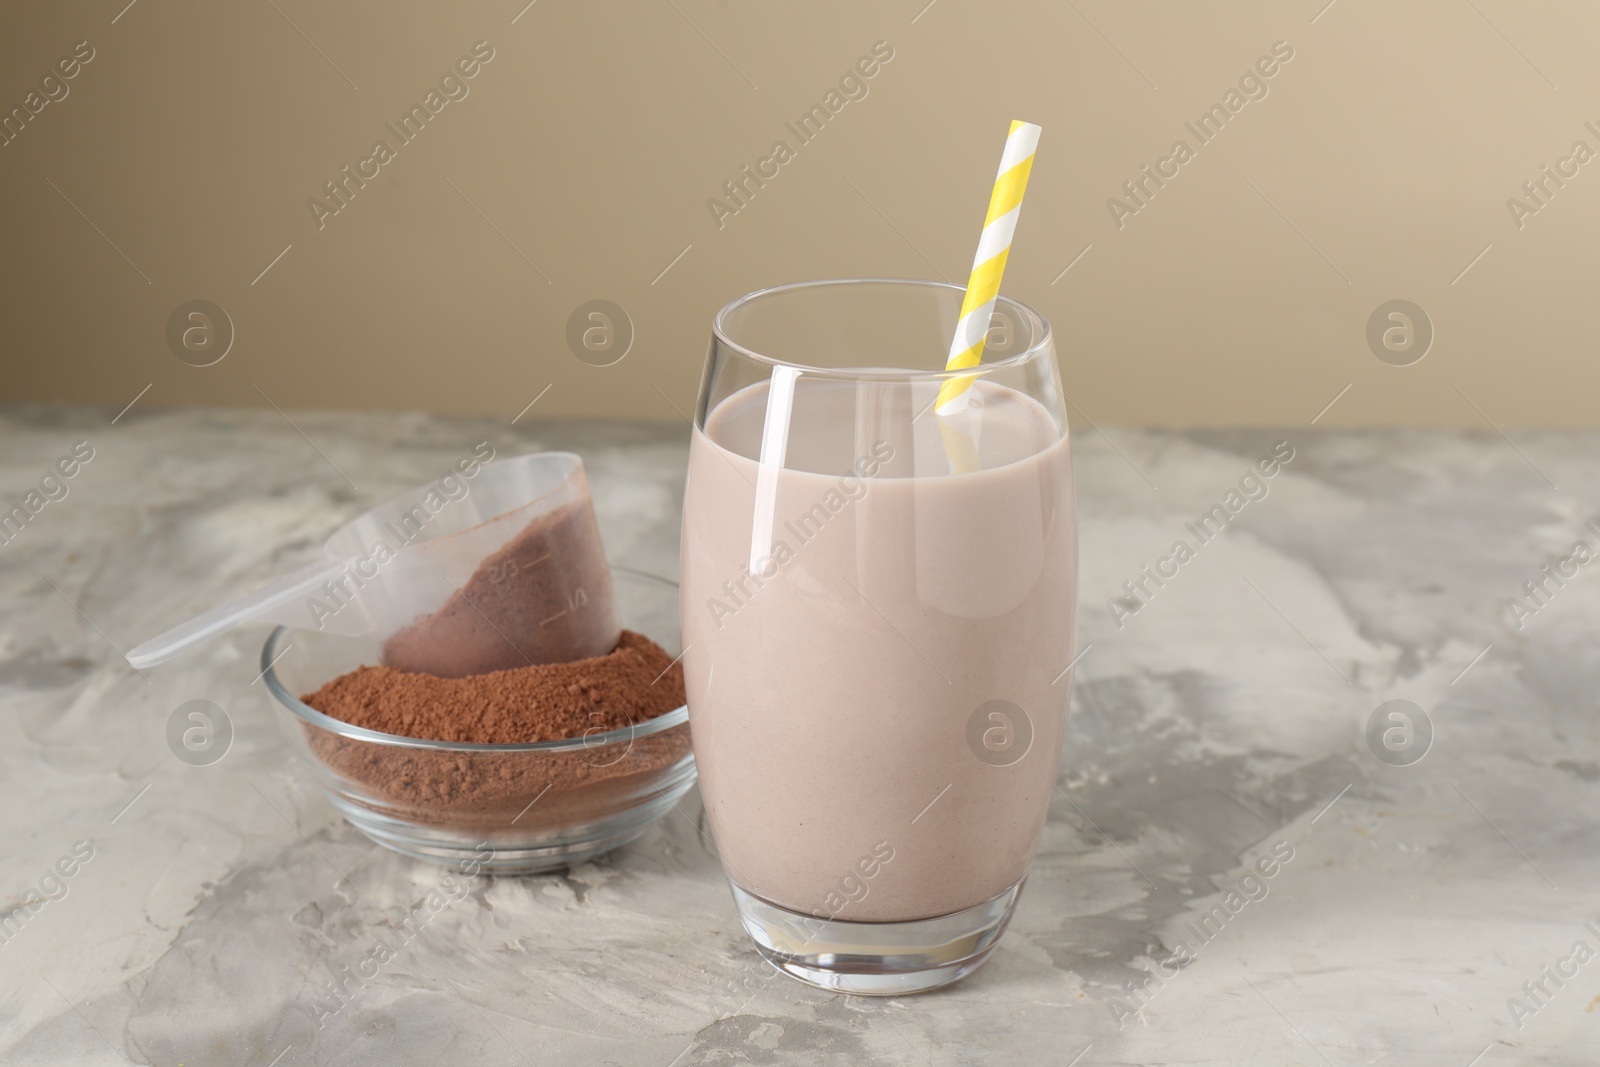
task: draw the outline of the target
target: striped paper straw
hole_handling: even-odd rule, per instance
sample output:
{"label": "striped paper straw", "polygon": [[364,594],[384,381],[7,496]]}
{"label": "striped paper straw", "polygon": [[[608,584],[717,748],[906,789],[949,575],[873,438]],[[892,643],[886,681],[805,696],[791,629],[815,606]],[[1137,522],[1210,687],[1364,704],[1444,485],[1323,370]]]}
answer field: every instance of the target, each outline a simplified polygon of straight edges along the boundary
{"label": "striped paper straw", "polygon": [[[962,370],[979,365],[993,311],[1042,127],[1018,120],[1011,124],[945,369]],[[937,410],[940,415],[952,414],[963,406],[959,401],[976,376],[970,375],[947,379],[939,391]]]}

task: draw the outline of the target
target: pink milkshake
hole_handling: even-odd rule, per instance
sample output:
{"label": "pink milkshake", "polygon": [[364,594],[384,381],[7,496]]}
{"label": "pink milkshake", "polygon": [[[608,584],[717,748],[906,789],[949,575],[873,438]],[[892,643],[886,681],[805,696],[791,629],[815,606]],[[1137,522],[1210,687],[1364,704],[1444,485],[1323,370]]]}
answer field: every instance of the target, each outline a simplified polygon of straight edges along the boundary
{"label": "pink milkshake", "polygon": [[[819,383],[796,396],[786,467],[776,473],[770,545],[757,545],[757,567],[750,569],[761,473],[757,461],[768,388],[756,386],[726,400],[692,436],[682,557],[684,637],[691,726],[711,828],[730,877],[755,896],[804,914],[856,921],[907,921],[949,914],[987,901],[1022,881],[1053,790],[1069,686],[1054,683],[1075,653],[1076,538],[1068,445],[1042,408],[1022,394],[979,386],[985,404],[979,438],[983,469],[969,474],[911,477],[948,464],[935,415],[910,434],[863,439],[855,433],[855,388],[845,383]],[[1014,704],[1027,718],[1010,723],[979,717],[997,746],[1008,727],[1032,741],[1013,761],[985,761],[968,746],[969,720],[991,700]]]}
{"label": "pink milkshake", "polygon": [[[1015,358],[1016,371],[975,380],[965,410],[952,417],[932,411],[939,375],[778,365],[708,379],[691,445],[682,541],[682,620],[691,729],[712,834],[747,928],[773,962],[810,981],[859,992],[904,992],[949,981],[975,966],[998,939],[1029,867],[1056,780],[1075,646],[1077,547],[1070,454],[1045,325],[1030,310],[1012,304],[1027,352]],[[891,320],[852,323],[849,309],[810,332],[858,344],[913,331]],[[942,307],[946,288],[887,283],[836,283],[887,288],[871,300],[891,306],[910,288],[908,313]],[[935,319],[926,330],[934,361],[945,325]],[[758,318],[738,324],[754,335],[773,325]]]}

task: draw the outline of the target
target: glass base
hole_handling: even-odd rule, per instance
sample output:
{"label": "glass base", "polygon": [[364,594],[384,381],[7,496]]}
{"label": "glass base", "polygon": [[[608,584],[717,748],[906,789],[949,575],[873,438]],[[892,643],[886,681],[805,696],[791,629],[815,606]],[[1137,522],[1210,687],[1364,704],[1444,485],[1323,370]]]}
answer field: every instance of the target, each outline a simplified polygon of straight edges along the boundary
{"label": "glass base", "polygon": [[649,829],[649,825],[636,826],[606,835],[573,842],[557,841],[548,843],[498,842],[491,838],[478,845],[430,840],[418,837],[407,826],[397,833],[376,820],[348,818],[353,826],[370,840],[404,856],[485,875],[515,876],[545,874],[566,870],[598,858],[636,840]]}
{"label": "glass base", "polygon": [[900,922],[860,922],[822,919],[783,908],[757,897],[729,880],[741,920],[763,957],[784,973],[818,988],[859,995],[892,996],[929,991],[955,982],[980,967],[994,949],[1009,922],[1026,878],[996,897],[960,912],[931,919]]}
{"label": "glass base", "polygon": [[523,828],[493,824],[485,826],[439,827],[397,817],[339,795],[329,797],[347,821],[369,839],[401,855],[489,875],[533,875],[560,871],[595,859],[636,840],[671,810],[673,806],[696,782],[694,766],[690,761],[659,794],[603,819],[548,829]]}

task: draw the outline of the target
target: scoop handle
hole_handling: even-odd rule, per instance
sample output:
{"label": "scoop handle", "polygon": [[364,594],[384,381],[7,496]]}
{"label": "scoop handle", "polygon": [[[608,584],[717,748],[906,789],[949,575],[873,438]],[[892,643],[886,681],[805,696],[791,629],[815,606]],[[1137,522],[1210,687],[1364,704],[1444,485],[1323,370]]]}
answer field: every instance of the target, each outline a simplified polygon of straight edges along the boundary
{"label": "scoop handle", "polygon": [[301,628],[311,628],[331,633],[352,635],[370,632],[372,624],[361,606],[344,601],[345,607],[319,619],[308,602],[313,597],[319,597],[325,607],[339,608],[340,601],[331,601],[323,588],[329,581],[340,577],[352,559],[317,560],[248,594],[195,617],[174,628],[133,648],[125,657],[134,668],[141,669],[163,663],[235,627],[252,622],[270,622]]}

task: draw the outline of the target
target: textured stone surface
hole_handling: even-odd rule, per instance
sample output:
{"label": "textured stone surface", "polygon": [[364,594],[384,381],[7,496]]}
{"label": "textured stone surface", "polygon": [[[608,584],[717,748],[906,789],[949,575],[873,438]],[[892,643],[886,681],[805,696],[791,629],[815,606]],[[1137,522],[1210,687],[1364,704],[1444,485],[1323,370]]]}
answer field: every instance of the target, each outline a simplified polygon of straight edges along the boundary
{"label": "textured stone surface", "polygon": [[[1600,926],[1600,730],[1598,726],[1600,579],[1584,568],[1516,631],[1505,604],[1543,563],[1567,555],[1600,492],[1600,436],[1412,433],[1082,433],[1076,454],[1083,539],[1082,656],[1057,799],[1015,923],[989,965],[958,987],[916,999],[864,1000],[822,994],[764,970],[741,930],[715,860],[699,839],[694,795],[634,846],[556,877],[477,879],[317,1026],[328,988],[438,885],[442,871],[376,848],[338,819],[281,740],[257,676],[261,629],[244,630],[140,677],[113,650],[311,558],[330,529],[371,503],[432,477],[486,438],[502,453],[568,447],[585,455],[607,546],[615,561],[674,575],[687,427],[472,422],[405,415],[278,414],[134,410],[114,425],[103,411],[12,411],[0,418],[0,505],[8,510],[73,443],[88,440],[97,455],[0,555],[0,913],[24,902],[79,840],[94,851],[0,947],[0,1060],[8,1064],[703,1064],[1471,1064],[1592,1063],[1600,960],[1534,1001],[1519,1030],[1506,1002]],[[196,697],[222,705],[236,730],[232,750],[212,767],[184,766],[166,748],[167,715]],[[1415,701],[1437,733],[1430,753],[1409,768],[1380,763],[1362,735],[1370,713],[1388,699]],[[1285,437],[1297,456],[1217,539],[1201,546],[1187,527]],[[1119,629],[1106,601],[1182,537],[1199,551]],[[1226,896],[1273,847],[1294,852],[1251,902]],[[1123,988],[1182,944],[1194,958],[1135,1002]],[[1220,904],[1209,941],[1193,931]]]}

